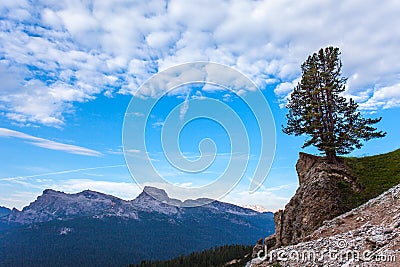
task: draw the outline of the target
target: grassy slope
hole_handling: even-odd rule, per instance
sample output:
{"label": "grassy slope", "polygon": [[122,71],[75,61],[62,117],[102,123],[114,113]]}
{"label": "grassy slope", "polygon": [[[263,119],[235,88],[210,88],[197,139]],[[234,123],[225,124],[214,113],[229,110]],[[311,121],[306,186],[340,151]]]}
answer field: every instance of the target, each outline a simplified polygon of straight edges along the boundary
{"label": "grassy slope", "polygon": [[351,170],[353,176],[357,178],[363,189],[359,194],[350,193],[348,185],[342,183],[340,186],[347,198],[346,204],[351,208],[356,207],[377,196],[394,186],[400,183],[400,149],[399,149],[389,153],[361,158],[356,158],[352,157],[348,158],[343,158]]}

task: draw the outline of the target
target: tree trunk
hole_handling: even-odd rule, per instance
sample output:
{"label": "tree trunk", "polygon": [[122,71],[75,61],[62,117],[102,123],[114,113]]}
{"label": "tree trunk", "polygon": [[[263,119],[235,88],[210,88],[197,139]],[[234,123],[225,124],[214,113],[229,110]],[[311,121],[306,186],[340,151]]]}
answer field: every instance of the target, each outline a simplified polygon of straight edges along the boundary
{"label": "tree trunk", "polygon": [[336,152],[334,151],[325,151],[326,156],[328,164],[329,163],[337,163],[337,159]]}

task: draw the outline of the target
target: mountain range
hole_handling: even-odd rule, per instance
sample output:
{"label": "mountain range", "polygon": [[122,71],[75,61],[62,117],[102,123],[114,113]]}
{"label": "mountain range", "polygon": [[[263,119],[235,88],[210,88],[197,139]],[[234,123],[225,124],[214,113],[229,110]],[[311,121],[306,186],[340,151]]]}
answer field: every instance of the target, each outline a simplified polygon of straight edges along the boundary
{"label": "mountain range", "polygon": [[[20,210],[14,209],[0,208],[0,266],[77,266],[120,266],[139,262],[143,260],[162,260],[216,246],[228,244],[252,244],[261,237],[272,234],[274,230],[273,214],[269,212],[261,212],[227,203],[217,201],[195,207],[187,207],[186,202],[170,198],[165,191],[152,187],[145,187],[143,191],[137,198],[128,201],[109,195],[89,190],[74,194],[69,194],[49,189],[44,190],[42,195],[29,205]],[[204,199],[190,200],[200,205]]]}

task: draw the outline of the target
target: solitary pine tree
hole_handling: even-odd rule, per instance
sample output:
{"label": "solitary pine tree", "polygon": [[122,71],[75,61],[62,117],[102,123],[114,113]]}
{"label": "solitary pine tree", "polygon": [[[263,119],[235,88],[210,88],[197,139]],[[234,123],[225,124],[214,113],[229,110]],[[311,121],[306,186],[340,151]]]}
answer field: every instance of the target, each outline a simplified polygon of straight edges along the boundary
{"label": "solitary pine tree", "polygon": [[328,162],[335,162],[337,158],[337,154],[348,154],[356,148],[361,148],[363,144],[362,140],[366,141],[375,138],[383,137],[387,134],[371,126],[379,122],[382,118],[370,119],[363,118],[361,114],[357,109],[359,105],[352,99],[348,100],[339,94],[345,91],[345,84],[347,79],[341,76],[342,63],[340,59],[340,53],[338,48],[328,47],[308,57],[306,61],[302,64],[302,79],[294,89],[286,106],[289,110],[287,116],[287,126],[282,129],[284,133],[297,136],[305,134],[309,136],[304,143],[303,148],[312,145],[325,154]]}

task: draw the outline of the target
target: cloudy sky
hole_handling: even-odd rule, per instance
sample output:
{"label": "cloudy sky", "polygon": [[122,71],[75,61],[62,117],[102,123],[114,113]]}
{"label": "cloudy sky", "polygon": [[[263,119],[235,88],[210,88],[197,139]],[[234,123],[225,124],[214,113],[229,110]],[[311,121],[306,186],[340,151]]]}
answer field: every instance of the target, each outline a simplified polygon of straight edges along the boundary
{"label": "cloudy sky", "polygon": [[[107,1],[50,0],[36,1],[13,0],[0,3],[0,205],[21,208],[37,197],[42,190],[49,187],[67,192],[75,192],[89,188],[129,199],[135,197],[140,190],[134,183],[126,166],[122,151],[122,128],[124,115],[132,96],[144,82],[155,74],[175,65],[193,61],[209,61],[227,65],[245,74],[261,89],[271,108],[277,127],[277,146],[274,164],[263,186],[255,193],[249,195],[246,177],[224,200],[240,204],[260,204],[272,210],[282,207],[298,187],[294,167],[303,139],[284,136],[281,129],[286,111],[283,107],[286,98],[300,77],[300,66],[307,56],[322,47],[331,45],[340,47],[342,53],[343,73],[348,78],[346,95],[356,100],[365,116],[383,116],[379,128],[389,133],[384,139],[370,142],[351,155],[369,155],[391,151],[400,147],[398,121],[400,101],[400,55],[398,51],[400,40],[400,4],[396,1],[316,1],[261,0],[213,1],[127,1],[123,0]],[[200,87],[177,92],[174,98],[165,102],[169,105],[204,95]],[[151,119],[155,137],[161,131],[166,111],[161,108]],[[207,136],[222,142],[227,138],[211,125]],[[200,130],[194,127],[182,142],[190,148],[189,138]],[[223,92],[212,96],[228,103],[231,96]],[[152,156],[156,163],[162,157],[155,147]],[[170,172],[166,165],[158,164],[164,175]],[[181,178],[172,182],[183,184],[194,184]],[[217,173],[223,170],[222,164],[211,170]],[[222,144],[221,155],[225,152]]]}

